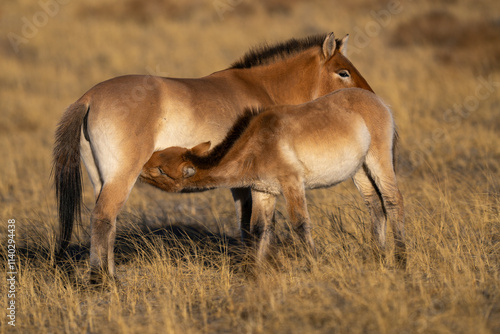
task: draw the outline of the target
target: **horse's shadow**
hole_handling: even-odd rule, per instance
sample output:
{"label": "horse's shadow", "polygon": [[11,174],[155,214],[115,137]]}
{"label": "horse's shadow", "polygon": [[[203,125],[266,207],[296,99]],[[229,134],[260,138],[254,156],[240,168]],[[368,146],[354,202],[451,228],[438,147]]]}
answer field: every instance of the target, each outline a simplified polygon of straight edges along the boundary
{"label": "horse's shadow", "polygon": [[143,226],[139,229],[136,228],[124,230],[117,234],[115,245],[115,260],[117,264],[123,264],[128,262],[134,258],[149,258],[162,255],[172,259],[183,260],[197,258],[205,266],[215,266],[225,259],[229,259],[231,264],[235,265],[241,262],[243,253],[245,249],[242,245],[239,239],[220,232],[213,232],[205,227],[195,224],[179,222],[163,226],[154,228]]}
{"label": "horse's shadow", "polygon": [[[115,262],[118,266],[136,262],[141,265],[145,261],[156,261],[160,259],[170,263],[175,266],[188,261],[205,267],[216,268],[227,267],[234,272],[246,272],[251,269],[254,262],[252,249],[242,243],[239,237],[232,236],[222,231],[215,232],[191,219],[186,216],[175,219],[162,211],[147,214],[143,212],[136,214],[124,212],[119,217],[117,225],[117,232],[114,250]],[[16,246],[16,255],[21,263],[27,264],[34,269],[46,270],[51,267],[60,269],[72,279],[77,272],[84,275],[88,268],[88,261],[90,254],[90,227],[79,226],[74,234],[72,243],[68,246],[62,259],[58,259],[55,255],[55,243],[48,242],[48,234],[56,235],[55,227],[43,228],[39,222],[32,222],[29,229],[25,229],[20,241]],[[280,231],[276,233],[273,243],[274,250],[281,249],[282,253],[293,258],[298,256],[296,245],[294,240],[287,231]],[[349,246],[353,241],[361,247],[368,241],[359,240],[344,229],[342,215],[330,215],[332,234],[346,235],[350,236]],[[7,259],[7,251],[4,247],[0,247],[0,258]],[[277,219],[281,221],[285,218],[278,212]]]}
{"label": "horse's shadow", "polygon": [[[122,265],[134,261],[152,261],[158,258],[171,259],[173,264],[194,259],[203,266],[212,267],[219,267],[224,261],[228,261],[231,269],[237,268],[244,258],[245,249],[239,239],[222,232],[213,232],[208,228],[192,222],[175,221],[167,224],[165,217],[147,217],[143,215],[124,214],[119,217],[114,251],[116,265]],[[83,268],[87,266],[90,253],[90,243],[89,228],[80,227],[80,238],[74,238],[62,257],[55,256],[54,247],[47,244],[47,231],[42,231],[35,228],[25,231],[23,239],[17,246],[17,255],[20,261],[36,267],[46,267],[48,263],[52,263],[58,268],[73,273],[77,267]],[[0,257],[7,257],[7,253],[2,248]]]}

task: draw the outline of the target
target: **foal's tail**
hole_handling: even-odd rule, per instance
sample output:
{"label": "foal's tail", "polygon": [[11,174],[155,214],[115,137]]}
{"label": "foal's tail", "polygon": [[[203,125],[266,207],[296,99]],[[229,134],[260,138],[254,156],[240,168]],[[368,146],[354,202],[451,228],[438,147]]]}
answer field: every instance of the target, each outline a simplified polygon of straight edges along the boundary
{"label": "foal's tail", "polygon": [[55,144],[53,152],[53,167],[52,171],[58,204],[59,228],[59,248],[56,255],[56,259],[61,259],[64,255],[66,249],[70,241],[75,219],[80,219],[80,210],[82,202],[82,185],[80,159],[80,142],[82,125],[89,109],[89,105],[78,101],[67,108],[58,125],[55,135]]}

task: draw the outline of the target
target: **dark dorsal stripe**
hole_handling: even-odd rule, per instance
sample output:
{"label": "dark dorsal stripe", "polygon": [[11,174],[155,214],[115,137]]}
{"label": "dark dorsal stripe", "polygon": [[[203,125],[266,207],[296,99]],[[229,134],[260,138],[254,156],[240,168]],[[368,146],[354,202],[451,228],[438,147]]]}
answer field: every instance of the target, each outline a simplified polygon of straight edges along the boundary
{"label": "dark dorsal stripe", "polygon": [[222,142],[209,151],[207,155],[198,156],[188,151],[185,156],[189,161],[193,162],[196,167],[203,169],[207,169],[217,165],[233,146],[236,141],[238,140],[248,127],[254,117],[264,110],[261,108],[245,108],[244,112],[236,121],[231,128]]}
{"label": "dark dorsal stripe", "polygon": [[[285,59],[300,52],[316,46],[322,47],[324,41],[328,35],[326,34],[320,34],[298,39],[293,39],[273,45],[267,45],[265,44],[259,47],[254,48],[249,51],[238,61],[232,64],[230,68],[237,69],[249,68],[261,65],[266,65],[274,62],[277,60]],[[340,45],[342,40],[337,40],[337,49]]]}

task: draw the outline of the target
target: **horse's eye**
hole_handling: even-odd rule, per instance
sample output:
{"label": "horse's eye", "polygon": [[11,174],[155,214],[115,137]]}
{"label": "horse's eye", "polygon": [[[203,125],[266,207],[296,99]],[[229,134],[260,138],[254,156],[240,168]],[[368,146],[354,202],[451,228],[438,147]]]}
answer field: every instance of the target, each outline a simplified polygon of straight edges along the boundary
{"label": "horse's eye", "polygon": [[346,70],[342,70],[338,72],[338,75],[341,77],[346,78],[350,76],[349,72]]}
{"label": "horse's eye", "polygon": [[158,167],[158,171],[159,171],[161,175],[169,179],[173,180],[174,178],[172,177],[166,173],[165,172],[161,167]]}

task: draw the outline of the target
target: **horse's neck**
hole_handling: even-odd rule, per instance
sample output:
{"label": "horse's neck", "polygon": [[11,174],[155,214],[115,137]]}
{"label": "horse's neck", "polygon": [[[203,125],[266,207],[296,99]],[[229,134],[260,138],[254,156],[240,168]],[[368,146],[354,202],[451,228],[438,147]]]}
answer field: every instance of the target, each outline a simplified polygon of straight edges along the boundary
{"label": "horse's neck", "polygon": [[287,104],[300,104],[311,100],[315,97],[319,81],[320,65],[318,52],[314,48],[284,60],[280,60],[268,65],[261,65],[245,69],[227,69],[225,75],[243,83],[245,86],[252,87],[253,91],[261,97],[259,104],[263,106]]}

